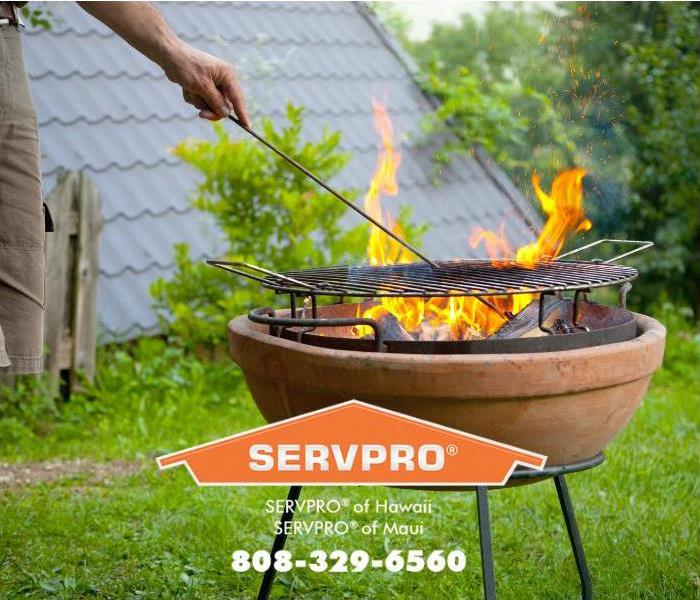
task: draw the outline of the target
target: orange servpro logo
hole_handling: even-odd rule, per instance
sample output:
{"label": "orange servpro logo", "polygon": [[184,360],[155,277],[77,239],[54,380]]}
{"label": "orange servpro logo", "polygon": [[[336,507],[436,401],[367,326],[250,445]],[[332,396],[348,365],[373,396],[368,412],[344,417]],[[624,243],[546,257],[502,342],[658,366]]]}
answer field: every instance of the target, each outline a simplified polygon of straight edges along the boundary
{"label": "orange servpro logo", "polygon": [[346,402],[157,458],[158,466],[163,469],[185,464],[198,485],[272,485],[293,484],[316,485],[419,485],[442,486],[467,485],[503,485],[518,464],[541,471],[547,461],[545,456],[355,400]]}

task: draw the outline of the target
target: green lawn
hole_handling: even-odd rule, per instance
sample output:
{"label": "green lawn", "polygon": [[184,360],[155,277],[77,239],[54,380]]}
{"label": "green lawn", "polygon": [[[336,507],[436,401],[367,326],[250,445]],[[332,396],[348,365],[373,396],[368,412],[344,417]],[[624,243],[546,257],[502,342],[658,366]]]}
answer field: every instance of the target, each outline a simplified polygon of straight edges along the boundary
{"label": "green lawn", "polygon": [[[269,548],[276,516],[263,513],[265,499],[284,497],[285,488],[198,488],[183,468],[158,473],[153,456],[249,428],[263,423],[235,368],[227,363],[209,363],[193,359],[152,339],[129,349],[109,350],[102,355],[99,381],[89,392],[56,409],[35,383],[0,401],[0,461],[16,462],[54,458],[88,457],[100,461],[116,459],[143,460],[143,468],[134,475],[94,483],[83,476],[0,491],[0,598],[32,597],[175,598],[254,598],[260,576],[252,572],[241,576],[230,571],[230,553],[237,549]],[[610,446],[604,465],[568,479],[598,599],[651,599],[700,598],[700,567],[698,548],[699,485],[700,343],[697,334],[675,327],[667,348],[667,366],[657,375],[645,402],[626,431]],[[363,548],[377,557],[394,548],[464,548],[468,567],[461,574],[394,574],[378,571],[355,574],[315,574],[307,570],[280,575],[273,592],[275,598],[341,599],[386,598],[481,598],[478,538],[473,493],[432,493],[380,488],[307,488],[304,497],[364,499],[366,494],[403,501],[433,499],[434,515],[403,517],[403,523],[425,523],[427,533],[421,537],[368,538],[357,533],[338,538],[302,536],[289,538],[288,549],[304,554],[318,547],[326,550]],[[577,599],[578,583],[553,485],[551,481],[490,494],[499,599]]]}

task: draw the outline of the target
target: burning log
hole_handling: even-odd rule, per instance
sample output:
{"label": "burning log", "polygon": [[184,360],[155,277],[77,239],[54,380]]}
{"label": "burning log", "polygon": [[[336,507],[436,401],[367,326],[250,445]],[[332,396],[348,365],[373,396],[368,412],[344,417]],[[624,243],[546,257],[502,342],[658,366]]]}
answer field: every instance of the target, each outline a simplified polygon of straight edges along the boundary
{"label": "burning log", "polygon": [[[391,312],[386,312],[376,320],[385,341],[414,341],[414,339],[404,328],[395,316]],[[367,338],[372,338],[373,335],[363,336]]]}
{"label": "burning log", "polygon": [[[436,326],[432,324],[427,320],[422,322],[417,330],[411,333],[405,329],[395,315],[389,312],[384,312],[378,318],[375,314],[375,319],[383,336],[383,339],[387,341],[419,341],[423,342],[444,341],[457,341],[465,339],[485,339],[479,333],[470,329],[458,337],[455,336],[453,329],[448,323],[442,323]],[[369,339],[374,336],[371,334],[363,336],[363,339]]]}
{"label": "burning log", "polygon": [[448,341],[452,339],[451,327],[445,323],[435,326],[432,325],[428,322],[424,321],[420,326],[417,337],[418,341]]}
{"label": "burning log", "polygon": [[421,325],[416,338],[419,341],[450,341],[471,340],[484,339],[482,335],[470,328],[465,328],[465,331],[455,335],[454,327],[447,323],[442,323],[436,326],[425,320]]}
{"label": "burning log", "polygon": [[[381,315],[373,315],[385,341],[410,341],[431,342],[488,339],[509,339],[547,336],[548,334],[539,328],[539,311],[540,299],[535,299],[496,332],[487,338],[475,330],[468,328],[456,334],[453,327],[447,323],[436,324],[426,319],[414,332],[408,332],[395,315],[387,311],[382,311]],[[568,333],[574,329],[570,319],[571,305],[570,301],[552,296],[544,296],[543,325],[557,333]],[[373,338],[372,333],[362,337],[366,339]]]}
{"label": "burning log", "polygon": [[[539,309],[540,299],[535,299],[491,336],[490,339],[510,339],[524,337],[539,337],[549,335],[539,328]],[[551,296],[545,296],[541,302],[544,302],[543,317],[544,326],[556,331],[566,328],[567,323],[572,328],[569,318],[570,306],[569,301]]]}

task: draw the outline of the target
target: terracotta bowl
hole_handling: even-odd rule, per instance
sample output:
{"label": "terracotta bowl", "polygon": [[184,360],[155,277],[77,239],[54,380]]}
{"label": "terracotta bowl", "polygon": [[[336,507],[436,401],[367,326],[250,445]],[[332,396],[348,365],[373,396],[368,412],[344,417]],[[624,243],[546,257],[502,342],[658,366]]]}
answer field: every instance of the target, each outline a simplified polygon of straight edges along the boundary
{"label": "terracotta bowl", "polygon": [[637,313],[638,336],[630,341],[575,350],[525,354],[484,355],[474,354],[448,355],[375,353],[321,348],[271,336],[265,326],[253,324],[245,315],[234,319],[229,324],[230,353],[233,359],[242,369],[254,400],[269,423],[351,399],[357,399],[546,455],[549,467],[587,459],[602,451],[630,420],[647,390],[651,376],[662,363],[666,329],[656,320]]}

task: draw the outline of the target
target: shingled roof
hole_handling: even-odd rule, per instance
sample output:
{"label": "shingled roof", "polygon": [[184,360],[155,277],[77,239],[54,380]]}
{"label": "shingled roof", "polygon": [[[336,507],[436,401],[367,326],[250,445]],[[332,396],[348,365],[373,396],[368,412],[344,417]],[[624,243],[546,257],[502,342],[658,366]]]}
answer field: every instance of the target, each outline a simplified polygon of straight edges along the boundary
{"label": "shingled roof", "polygon": [[[386,99],[395,128],[401,135],[403,156],[399,177],[401,191],[395,205],[411,204],[415,221],[431,225],[423,246],[433,259],[475,256],[466,239],[473,224],[496,227],[505,220],[510,241],[517,244],[532,240],[531,226],[538,219],[505,175],[483,154],[457,160],[443,172],[439,186],[431,184],[433,147],[419,143],[420,120],[432,107],[413,79],[409,62],[365,7],[357,2],[255,2],[247,3],[181,2],[157,4],[175,31],[189,43],[237,64],[252,114],[281,120],[288,100],[307,107],[305,135],[315,139],[326,125],[342,131],[342,148],[354,157],[335,184],[357,188],[366,184],[374,169],[378,144],[371,117],[371,97]],[[165,79],[162,71],[81,10],[75,3],[50,3],[55,23],[50,31],[28,30],[24,40],[25,59],[39,120],[45,193],[51,190],[61,169],[85,170],[96,184],[102,197],[104,225],[101,248],[98,301],[101,326],[109,337],[132,337],[157,327],[147,288],[151,281],[173,271],[173,243],[188,242],[195,259],[217,256],[222,250],[213,222],[190,206],[189,199],[199,176],[172,156],[168,149],[187,137],[212,137],[211,125],[198,119],[194,110],[182,102],[178,88]]]}

